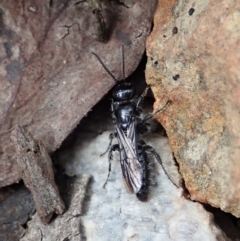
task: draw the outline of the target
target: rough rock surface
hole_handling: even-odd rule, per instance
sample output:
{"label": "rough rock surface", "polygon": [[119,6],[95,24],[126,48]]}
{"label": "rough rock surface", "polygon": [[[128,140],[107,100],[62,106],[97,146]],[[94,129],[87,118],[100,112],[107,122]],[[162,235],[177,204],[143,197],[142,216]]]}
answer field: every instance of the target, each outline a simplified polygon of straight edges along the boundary
{"label": "rough rock surface", "polygon": [[[47,1],[31,0],[22,1],[8,0],[1,0],[0,5],[0,129],[0,187],[16,182],[20,179],[14,160],[16,156],[12,143],[9,137],[12,130],[18,124],[26,127],[36,139],[40,140],[50,153],[57,149],[63,141],[76,126],[84,115],[92,108],[112,86],[114,82],[91,53],[96,52],[117,78],[121,78],[121,57],[120,46],[124,42],[126,51],[126,75],[130,74],[137,66],[145,49],[145,41],[151,29],[152,19],[156,1],[130,0],[124,2],[116,1],[102,1],[101,11],[94,11],[92,1],[51,0]],[[109,37],[107,43],[98,42],[99,26],[96,19],[105,19]]]}
{"label": "rough rock surface", "polygon": [[36,213],[32,218],[27,224],[27,230],[24,236],[19,241],[61,241],[65,240],[74,241],[82,241],[82,235],[83,231],[81,225],[81,221],[80,216],[83,212],[83,205],[86,191],[89,180],[89,175],[84,175],[73,179],[71,185],[67,187],[66,193],[69,193],[68,197],[66,202],[69,209],[62,215],[57,216],[49,225],[44,225],[40,219],[38,214]]}
{"label": "rough rock surface", "polygon": [[23,226],[32,215],[35,209],[33,199],[31,194],[25,187],[21,187],[15,192],[10,195],[4,195],[2,189],[0,193],[0,197],[6,196],[0,203],[0,241],[15,241],[20,239],[25,233],[25,229]]}
{"label": "rough rock surface", "polygon": [[[112,169],[109,180],[104,190],[103,186],[108,173],[108,159],[107,154],[100,157],[100,154],[105,151],[109,143],[109,135],[113,128],[110,112],[106,110],[106,106],[110,101],[102,104],[92,111],[87,118],[82,120],[81,124],[72,135],[68,144],[72,148],[60,149],[54,158],[65,168],[65,172],[69,175],[82,174],[88,174],[92,176],[92,181],[87,191],[86,195],[84,213],[80,216],[83,234],[87,240],[110,241],[133,240],[144,241],[151,240],[178,241],[227,240],[225,234],[220,231],[213,222],[212,215],[205,210],[201,204],[187,200],[182,195],[182,189],[174,186],[165,175],[157,162],[154,167],[157,185],[150,189],[150,194],[149,201],[144,203],[139,201],[135,195],[128,193],[122,181],[122,175],[117,152],[112,163]],[[144,136],[144,140],[151,144],[162,157],[163,163],[169,174],[176,184],[179,182],[179,176],[177,168],[174,164],[173,156],[166,137],[162,137],[159,133],[159,124],[153,123],[153,130],[155,134],[150,133]]]}
{"label": "rough rock surface", "polygon": [[14,130],[11,136],[16,145],[17,159],[16,161],[20,175],[25,185],[32,193],[36,209],[40,218],[44,224],[47,224],[52,218],[54,214],[61,214],[65,211],[65,206],[59,194],[58,188],[55,182],[53,167],[51,159],[42,143],[34,139],[32,135],[26,129],[21,126],[17,126],[16,130]]}
{"label": "rough rock surface", "polygon": [[240,167],[239,163],[240,149],[240,118],[239,114],[240,104],[240,67],[240,60],[239,56],[240,50],[240,11],[240,1],[228,0],[221,4],[217,0],[187,1],[162,0],[159,4],[154,19],[154,28],[147,41],[147,51],[148,61],[146,73],[147,82],[151,85],[156,99],[155,108],[159,107],[168,99],[173,101],[158,119],[166,130],[169,137],[170,144],[178,163],[187,188],[190,193],[192,199],[218,207],[240,218]]}

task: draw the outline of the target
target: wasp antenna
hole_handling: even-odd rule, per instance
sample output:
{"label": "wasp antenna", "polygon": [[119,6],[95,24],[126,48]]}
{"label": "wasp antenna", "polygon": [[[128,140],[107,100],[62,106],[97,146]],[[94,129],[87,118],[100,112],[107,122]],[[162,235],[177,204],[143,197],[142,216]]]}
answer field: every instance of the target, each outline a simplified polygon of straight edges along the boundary
{"label": "wasp antenna", "polygon": [[112,78],[115,82],[119,82],[118,81],[108,68],[107,68],[100,58],[96,53],[92,52],[92,53],[97,59],[105,70]]}
{"label": "wasp antenna", "polygon": [[125,61],[124,56],[124,43],[122,43],[122,76],[124,81],[126,77],[125,76],[125,63],[124,59]]}

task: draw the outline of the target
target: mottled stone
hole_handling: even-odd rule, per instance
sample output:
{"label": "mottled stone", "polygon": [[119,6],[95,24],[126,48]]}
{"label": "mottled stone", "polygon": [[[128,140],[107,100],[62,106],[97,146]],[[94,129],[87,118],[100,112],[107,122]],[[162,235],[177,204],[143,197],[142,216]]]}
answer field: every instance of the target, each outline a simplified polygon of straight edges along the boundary
{"label": "mottled stone", "polygon": [[15,143],[16,147],[17,157],[17,163],[21,178],[23,179],[25,185],[32,193],[35,204],[36,209],[40,218],[44,224],[49,223],[55,213],[57,214],[61,214],[65,211],[65,206],[59,194],[58,188],[55,182],[53,168],[51,159],[42,143],[35,139],[27,130],[27,129],[21,126],[17,126],[13,133],[11,137]]}
{"label": "mottled stone", "polygon": [[155,109],[159,108],[168,98],[172,102],[158,118],[166,130],[169,137],[170,144],[180,168],[181,173],[192,199],[218,207],[240,218],[240,167],[239,163],[240,149],[240,118],[239,114],[240,102],[239,96],[240,92],[239,78],[240,74],[240,60],[239,56],[240,50],[240,16],[239,12],[240,2],[233,0],[226,1],[220,5],[218,1],[211,0],[195,1],[170,1],[164,0],[159,2],[158,8],[155,14],[153,30],[147,41],[147,52],[148,60],[146,72],[147,83],[151,85],[156,100]]}
{"label": "mottled stone", "polygon": [[76,241],[81,241],[83,232],[81,225],[81,221],[80,216],[83,212],[83,207],[85,195],[87,188],[89,180],[89,176],[85,175],[80,177],[74,178],[68,180],[67,191],[64,193],[68,193],[67,201],[68,210],[64,214],[57,217],[48,225],[44,225],[38,216],[37,212],[27,224],[28,227],[24,236],[19,241],[50,241],[54,240],[59,241],[67,240]]}
{"label": "mottled stone", "polygon": [[[33,199],[31,194],[25,187],[21,187],[9,196],[2,202],[0,204],[0,241],[14,241],[19,240],[25,234],[25,230],[24,225],[27,221],[33,214],[35,210]],[[2,196],[2,191],[1,189],[0,196]]]}

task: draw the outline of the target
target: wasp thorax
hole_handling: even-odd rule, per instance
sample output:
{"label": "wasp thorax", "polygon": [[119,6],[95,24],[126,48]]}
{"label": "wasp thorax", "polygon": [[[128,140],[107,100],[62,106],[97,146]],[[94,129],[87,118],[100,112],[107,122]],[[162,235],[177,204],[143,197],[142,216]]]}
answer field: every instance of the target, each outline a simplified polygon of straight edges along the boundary
{"label": "wasp thorax", "polygon": [[113,91],[113,93],[112,95],[114,100],[118,101],[122,101],[131,100],[135,95],[135,88],[133,84],[132,83],[124,82],[122,83],[117,84]]}

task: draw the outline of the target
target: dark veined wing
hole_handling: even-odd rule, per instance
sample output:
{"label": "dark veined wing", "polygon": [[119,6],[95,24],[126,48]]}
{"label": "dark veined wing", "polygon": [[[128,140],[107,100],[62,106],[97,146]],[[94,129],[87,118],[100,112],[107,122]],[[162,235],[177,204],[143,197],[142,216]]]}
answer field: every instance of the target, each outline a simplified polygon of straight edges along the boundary
{"label": "dark veined wing", "polygon": [[120,151],[120,160],[122,171],[123,177],[126,185],[130,192],[135,193],[135,194],[141,189],[142,185],[143,175],[143,171],[138,159],[137,143],[135,127],[135,122],[132,122],[129,126],[129,127],[126,134],[124,132],[119,126],[117,126],[117,130],[119,143]]}

